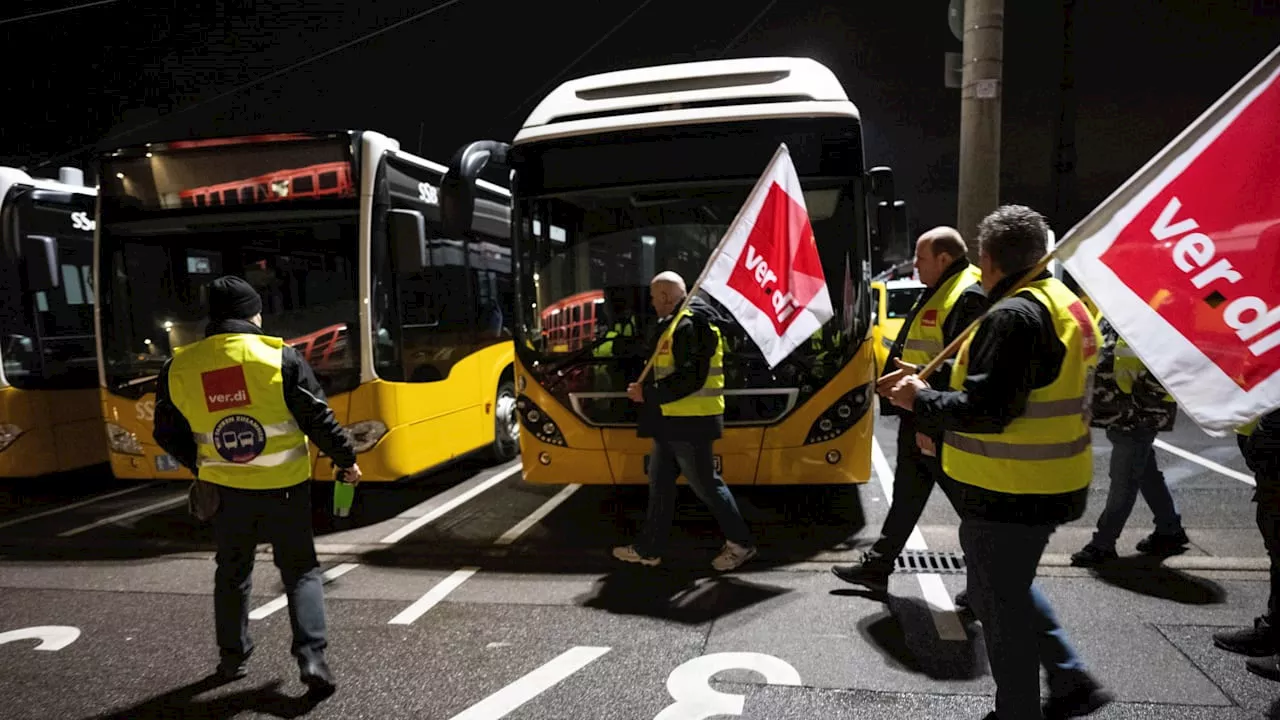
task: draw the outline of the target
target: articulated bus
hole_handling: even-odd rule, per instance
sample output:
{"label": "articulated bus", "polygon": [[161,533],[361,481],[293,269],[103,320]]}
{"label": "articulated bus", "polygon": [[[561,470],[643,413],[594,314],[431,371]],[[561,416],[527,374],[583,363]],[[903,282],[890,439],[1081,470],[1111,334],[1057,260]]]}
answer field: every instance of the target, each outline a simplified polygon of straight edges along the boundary
{"label": "articulated bus", "polygon": [[[625,399],[625,386],[638,376],[647,359],[643,343],[615,346],[610,353],[593,353],[613,324],[626,321],[652,334],[658,321],[649,305],[648,282],[657,271],[674,270],[693,283],[781,142],[787,144],[800,178],[837,316],[772,370],[737,323],[725,322],[726,432],[714,451],[728,483],[765,485],[865,483],[870,479],[875,364],[870,336],[869,235],[887,208],[904,206],[893,197],[891,169],[865,170],[859,113],[829,69],[809,59],[763,58],[680,64],[613,72],[569,81],[552,91],[531,113],[512,143],[477,140],[456,152],[440,191],[446,227],[465,226],[474,206],[474,181],[489,162],[510,172],[515,233],[517,402],[523,424],[522,451],[526,480],[536,483],[644,484],[650,441],[636,437],[637,407]],[[597,291],[608,299],[593,318],[591,342],[564,345],[546,332],[547,310]],[[905,224],[882,238],[905,246]]]}
{"label": "articulated bus", "polygon": [[0,477],[31,477],[89,467],[107,462],[107,444],[101,428],[101,411],[97,395],[96,348],[93,335],[93,221],[96,190],[83,184],[83,174],[75,168],[61,168],[58,181],[31,177],[21,170],[0,167],[0,241],[4,246],[0,265],[0,423]]}
{"label": "articulated bus", "polygon": [[[155,378],[175,348],[205,337],[208,282],[226,273],[244,277],[263,297],[263,332],[283,338],[304,356],[317,375],[336,414],[354,438],[366,481],[395,481],[480,449],[501,461],[516,457],[520,440],[515,405],[512,332],[513,290],[508,189],[481,182],[473,224],[453,236],[442,231],[437,193],[444,167],[403,152],[395,140],[368,130],[323,133],[292,133],[157,143],[119,149],[101,156],[96,263],[101,396],[113,472],[120,478],[188,479],[190,474],[152,442]],[[332,480],[333,465],[312,447],[314,478]]]}

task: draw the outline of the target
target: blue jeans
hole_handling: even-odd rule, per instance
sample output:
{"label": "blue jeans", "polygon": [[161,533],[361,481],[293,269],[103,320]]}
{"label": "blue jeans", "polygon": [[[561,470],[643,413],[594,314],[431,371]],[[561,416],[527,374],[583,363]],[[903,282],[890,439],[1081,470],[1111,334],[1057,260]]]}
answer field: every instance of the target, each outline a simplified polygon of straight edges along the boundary
{"label": "blue jeans", "polygon": [[1063,696],[1078,687],[1092,683],[1047,600],[1033,583],[1039,560],[1055,527],[994,522],[964,516],[959,529],[959,536],[967,564],[969,601],[976,616],[982,623],[988,660],[996,687],[996,712],[1001,720],[1041,720],[1039,667],[1043,665],[1048,675],[1050,692],[1053,697]]}
{"label": "blue jeans", "polygon": [[1172,496],[1158,467],[1153,447],[1156,432],[1147,430],[1120,431],[1108,429],[1106,434],[1113,447],[1110,463],[1110,485],[1105,508],[1097,523],[1097,530],[1089,544],[1101,550],[1113,550],[1140,493],[1153,513],[1156,533],[1162,535],[1177,535],[1183,528]]}
{"label": "blue jeans", "polygon": [[682,473],[696,495],[708,507],[728,540],[742,546],[754,546],[754,540],[735,502],[733,495],[714,466],[713,440],[693,441],[679,441],[655,438],[649,460],[649,494],[646,518],[635,545],[636,551],[644,557],[661,557],[666,547],[674,517],[677,492],[677,479]]}
{"label": "blue jeans", "polygon": [[216,636],[223,661],[241,662],[253,652],[254,644],[248,632],[251,578],[257,544],[261,539],[272,543],[274,560],[284,584],[293,638],[292,652],[301,665],[323,659],[327,641],[322,575],[314,547],[311,513],[310,481],[286,488],[260,491],[219,487],[220,506],[212,521],[217,546],[214,594]]}

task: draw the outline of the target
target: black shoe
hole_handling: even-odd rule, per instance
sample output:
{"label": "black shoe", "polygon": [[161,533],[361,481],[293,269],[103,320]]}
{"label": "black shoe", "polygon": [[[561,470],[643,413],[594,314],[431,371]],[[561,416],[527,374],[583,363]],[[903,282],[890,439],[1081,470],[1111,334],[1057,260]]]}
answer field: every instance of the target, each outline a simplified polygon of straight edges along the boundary
{"label": "black shoe", "polygon": [[228,682],[240,679],[246,677],[248,673],[246,660],[231,660],[225,659],[220,661],[215,671],[215,676],[220,680]]}
{"label": "black shoe", "polygon": [[1190,543],[1189,539],[1184,530],[1179,530],[1175,535],[1153,533],[1137,543],[1136,548],[1139,553],[1160,556],[1166,556],[1178,554],[1186,551],[1187,547]]}
{"label": "black shoe", "polygon": [[1118,555],[1114,549],[1110,550],[1103,550],[1091,545],[1086,545],[1083,549],[1075,553],[1071,557],[1071,565],[1079,567],[1094,567],[1105,563],[1117,559]]}
{"label": "black shoe", "polygon": [[954,598],[953,603],[958,610],[972,610],[969,601],[967,588],[959,592]]}
{"label": "black shoe", "polygon": [[323,659],[307,662],[300,665],[300,679],[303,684],[307,685],[311,694],[318,696],[329,696],[336,690],[336,683],[327,662]]}
{"label": "black shoe", "polygon": [[1269,680],[1276,682],[1280,682],[1280,656],[1272,655],[1270,656],[1253,658],[1245,662],[1249,672]]}
{"label": "black shoe", "polygon": [[1261,657],[1273,655],[1280,649],[1276,641],[1275,631],[1267,617],[1260,617],[1255,619],[1254,628],[1250,629],[1220,632],[1213,635],[1214,644],[1219,648],[1231,652],[1251,657]]}
{"label": "black shoe", "polygon": [[1094,682],[1079,687],[1068,694],[1056,697],[1051,697],[1042,708],[1045,720],[1062,720],[1069,718],[1086,716],[1107,705],[1114,701],[1114,694]]}
{"label": "black shoe", "polygon": [[838,565],[832,566],[831,570],[834,575],[842,580],[851,584],[860,585],[883,593],[887,592],[889,575],[893,572],[893,565],[878,558],[873,558],[864,552],[861,557],[852,564],[842,566]]}

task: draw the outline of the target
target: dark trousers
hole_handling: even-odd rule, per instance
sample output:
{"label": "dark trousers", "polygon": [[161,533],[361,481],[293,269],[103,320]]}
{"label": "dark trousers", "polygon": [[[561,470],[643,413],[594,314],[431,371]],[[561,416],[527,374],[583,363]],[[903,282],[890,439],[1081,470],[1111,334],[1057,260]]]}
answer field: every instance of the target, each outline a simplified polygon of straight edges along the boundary
{"label": "dark trousers", "polygon": [[267,491],[254,491],[219,487],[220,508],[212,520],[217,547],[214,597],[216,636],[223,661],[240,662],[252,653],[254,645],[248,631],[251,578],[257,544],[261,541],[272,543],[274,559],[285,588],[293,637],[292,651],[300,665],[320,660],[327,645],[322,578],[314,547],[311,517],[310,481],[287,488]]}
{"label": "dark trousers", "polygon": [[1267,617],[1273,626],[1280,625],[1280,473],[1276,474],[1265,472],[1268,467],[1275,467],[1274,463],[1265,464],[1256,461],[1247,455],[1245,437],[1237,436],[1240,448],[1251,468],[1261,466],[1263,472],[1255,471],[1256,489],[1254,495],[1256,506],[1256,523],[1261,535],[1270,560],[1270,591],[1267,610]]}
{"label": "dark trousers", "polygon": [[681,441],[655,437],[649,461],[649,493],[646,519],[635,544],[638,553],[647,557],[660,557],[665,550],[674,518],[678,476],[683,474],[696,495],[710,510],[728,540],[742,546],[754,546],[754,540],[738,508],[731,492],[714,466],[713,440]]}
{"label": "dark trousers", "polygon": [[897,453],[893,484],[893,497],[879,537],[867,553],[866,564],[882,566],[887,570],[892,570],[895,560],[904,548],[910,534],[920,519],[932,491],[942,473],[941,464],[938,457],[929,457],[921,453],[917,445],[915,424],[910,417],[903,417],[900,421],[897,439]]}
{"label": "dark trousers", "polygon": [[968,569],[969,602],[976,616],[982,623],[988,660],[996,687],[996,712],[1001,720],[1038,720],[1042,719],[1039,667],[1043,666],[1048,674],[1050,692],[1056,698],[1090,681],[1083,666],[1047,600],[1033,584],[1038,562],[1055,527],[996,522],[964,516],[958,530]]}
{"label": "dark trousers", "polygon": [[1153,513],[1156,534],[1168,536],[1176,535],[1183,530],[1173,497],[1158,466],[1153,446],[1157,433],[1153,430],[1139,430],[1123,431],[1108,429],[1105,434],[1113,447],[1110,462],[1110,484],[1105,508],[1100,516],[1090,545],[1102,550],[1113,550],[1131,512],[1140,493]]}

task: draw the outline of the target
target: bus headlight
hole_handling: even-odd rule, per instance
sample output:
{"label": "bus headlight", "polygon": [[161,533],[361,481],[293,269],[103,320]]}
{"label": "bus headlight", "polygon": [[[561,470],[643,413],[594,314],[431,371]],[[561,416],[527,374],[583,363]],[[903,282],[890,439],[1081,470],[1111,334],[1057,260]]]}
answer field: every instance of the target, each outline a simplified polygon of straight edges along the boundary
{"label": "bus headlight", "polygon": [[832,440],[845,432],[860,420],[870,408],[871,394],[871,384],[865,384],[855,388],[840,398],[815,420],[809,431],[805,444],[812,444]]}
{"label": "bus headlight", "polygon": [[14,424],[0,424],[0,453],[13,444],[24,431],[19,427]]}
{"label": "bus headlight", "polygon": [[365,453],[372,449],[389,430],[384,423],[374,420],[364,420],[345,427],[350,436],[356,453]]}
{"label": "bus headlight", "polygon": [[534,402],[524,395],[519,395],[516,403],[518,412],[521,418],[522,425],[540,441],[549,444],[568,447],[560,430],[554,421],[539,407]]}
{"label": "bus headlight", "polygon": [[114,452],[125,454],[142,456],[144,453],[140,442],[136,434],[122,427],[112,423],[106,423],[106,430],[108,438],[109,449]]}

